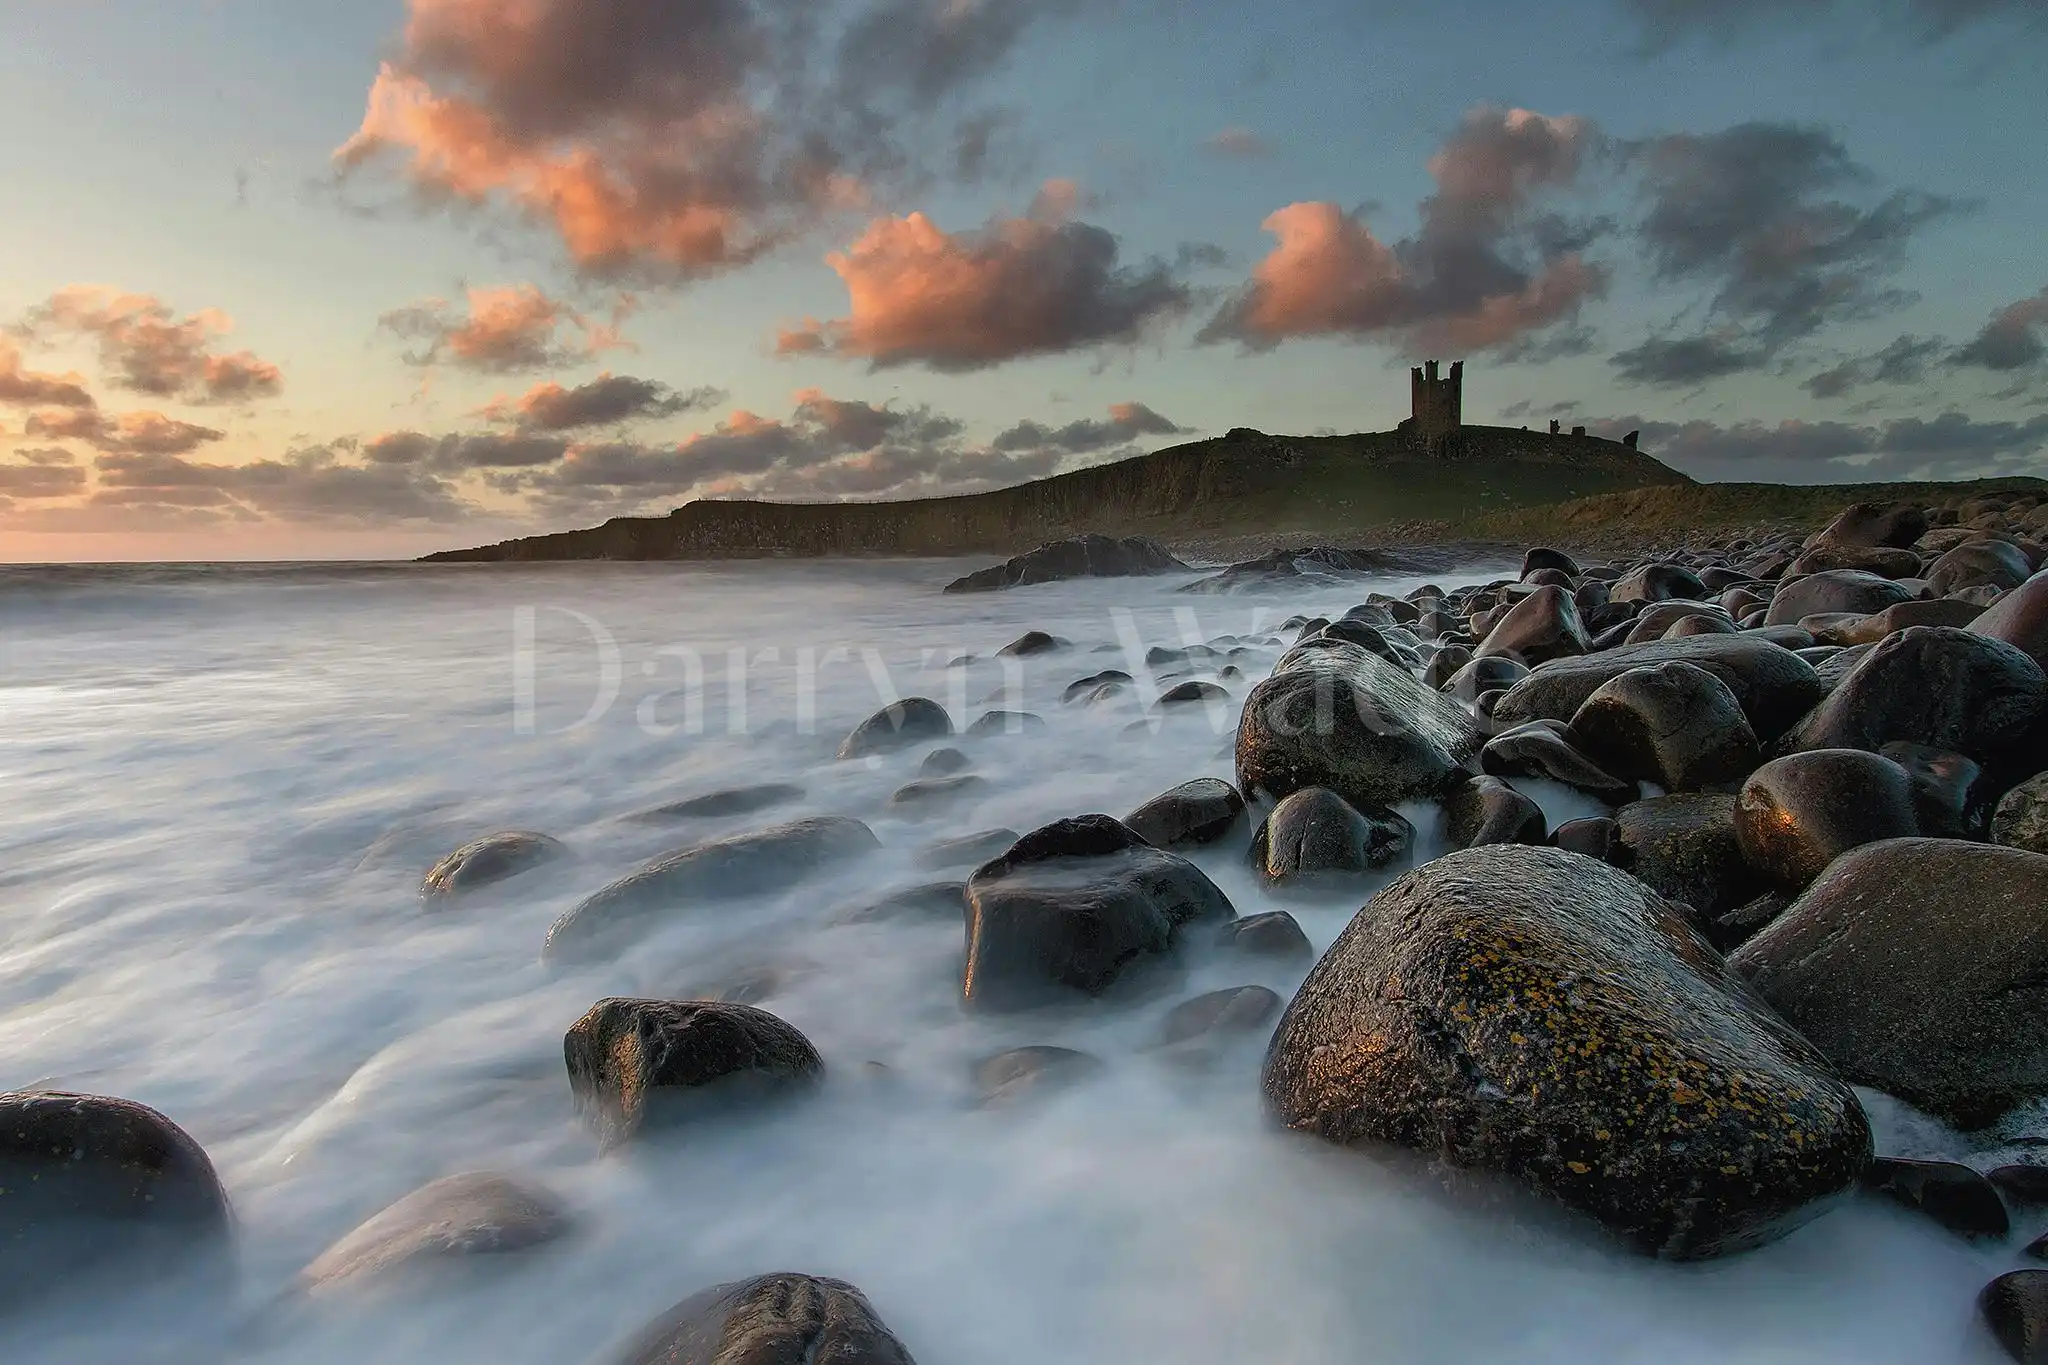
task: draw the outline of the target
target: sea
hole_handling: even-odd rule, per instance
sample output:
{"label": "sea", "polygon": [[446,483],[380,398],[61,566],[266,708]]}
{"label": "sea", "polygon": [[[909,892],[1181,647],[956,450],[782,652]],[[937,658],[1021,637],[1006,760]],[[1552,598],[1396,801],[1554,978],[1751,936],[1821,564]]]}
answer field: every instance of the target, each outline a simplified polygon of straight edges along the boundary
{"label": "sea", "polygon": [[[1223,701],[1155,712],[1147,650],[1270,635],[1289,614],[1329,612],[1424,582],[1394,575],[1231,596],[1186,595],[1190,574],[946,596],[940,587],[974,563],[865,561],[690,564],[24,567],[0,569],[0,1089],[53,1088],[123,1096],[162,1110],[206,1147],[233,1201],[239,1281],[229,1300],[172,1294],[106,1300],[90,1312],[31,1309],[0,1322],[0,1360],[50,1365],[258,1362],[268,1365],[568,1365],[608,1361],[649,1320],[697,1289],[770,1271],[803,1271],[856,1283],[923,1365],[1329,1364],[1945,1365],[2002,1358],[1973,1316],[1976,1291],[2015,1260],[1878,1199],[1853,1198],[1771,1247],[1698,1265],[1645,1261],[1575,1223],[1458,1200],[1395,1154],[1336,1150],[1277,1129],[1260,1107],[1261,1031],[1189,1069],[1153,1048],[1165,1010],[1193,993],[1256,982],[1288,996],[1307,964],[1198,956],[1155,997],[991,1017],[961,1008],[962,930],[927,918],[864,922],[846,911],[938,876],[917,858],[935,840],[1097,812],[1119,815],[1188,778],[1231,776],[1236,709],[1281,648],[1243,644]],[[826,1084],[799,1102],[704,1119],[606,1156],[575,1114],[563,1065],[563,1031],[600,998],[739,995],[801,1028],[826,1058]],[[802,815],[867,820],[884,847],[774,896],[681,908],[656,931],[593,965],[544,967],[539,952],[549,924],[586,894],[666,851]],[[299,1291],[299,1272],[334,1240],[428,1180],[484,1169],[546,1186],[573,1212],[574,1231],[557,1243],[313,1297]],[[957,741],[989,786],[929,819],[889,804],[932,745],[872,760],[834,760],[845,732],[889,700],[940,700],[962,727],[991,709],[1030,712],[1046,724]],[[553,835],[571,856],[446,904],[421,899],[422,872],[468,839],[509,828]],[[1288,908],[1321,951],[1393,872],[1311,899],[1280,899],[1258,886],[1239,841],[1194,857],[1244,914]],[[1076,1084],[992,1108],[979,1103],[977,1061],[1035,1043],[1080,1049],[1104,1064]],[[772,812],[665,824],[631,818],[652,806],[777,781],[805,794]],[[1881,1150],[1914,1156],[1964,1152],[1961,1138],[1870,1094]],[[1103,705],[1062,700],[1070,683],[1111,668],[1138,684]],[[1596,810],[1585,797],[1531,782],[1553,823]],[[1031,629],[1069,642],[1056,652],[1006,659],[998,650]],[[1416,806],[1419,860],[1443,849],[1433,809]],[[1476,563],[1435,582],[1485,581],[1514,568]]]}

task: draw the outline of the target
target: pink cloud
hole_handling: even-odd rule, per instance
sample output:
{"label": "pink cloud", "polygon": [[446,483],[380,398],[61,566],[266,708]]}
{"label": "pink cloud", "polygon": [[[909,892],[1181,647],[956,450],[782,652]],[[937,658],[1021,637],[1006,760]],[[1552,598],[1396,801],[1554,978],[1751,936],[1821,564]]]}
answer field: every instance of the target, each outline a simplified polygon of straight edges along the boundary
{"label": "pink cloud", "polygon": [[279,367],[246,351],[219,355],[213,346],[234,328],[233,320],[219,310],[209,308],[182,318],[153,295],[123,292],[105,286],[77,285],[63,288],[28,313],[17,331],[40,340],[80,335],[97,340],[102,365],[115,387],[195,404],[238,402],[277,395],[283,387]]}

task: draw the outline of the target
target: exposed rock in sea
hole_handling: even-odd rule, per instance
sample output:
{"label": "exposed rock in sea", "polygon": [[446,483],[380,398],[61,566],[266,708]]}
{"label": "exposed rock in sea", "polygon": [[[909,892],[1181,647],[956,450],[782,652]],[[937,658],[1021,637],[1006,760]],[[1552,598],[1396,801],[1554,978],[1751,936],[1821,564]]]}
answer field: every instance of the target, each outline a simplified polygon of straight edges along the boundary
{"label": "exposed rock in sea", "polygon": [[322,1289],[380,1279],[396,1271],[409,1271],[428,1261],[525,1250],[555,1240],[568,1230],[571,1220],[561,1201],[544,1188],[494,1172],[469,1172],[436,1180],[389,1206],[334,1243],[305,1269],[300,1279],[308,1288]]}
{"label": "exposed rock in sea", "polygon": [[1323,641],[1293,649],[1247,697],[1239,727],[1236,755],[1239,790],[1281,798],[1307,787],[1327,787],[1360,808],[1384,808],[1404,799],[1438,796],[1480,744],[1470,716],[1451,699],[1425,686],[1406,670],[1351,645]]}
{"label": "exposed rock in sea", "polygon": [[1480,752],[1481,770],[1491,775],[1505,777],[1518,776],[1547,778],[1581,790],[1615,806],[1640,798],[1640,784],[1632,779],[1621,778],[1603,769],[1574,745],[1560,722],[1536,721],[1503,732],[1489,739]]}
{"label": "exposed rock in sea", "polygon": [[0,1093],[0,1308],[13,1309],[83,1285],[110,1288],[135,1286],[206,1263],[223,1266],[233,1225],[229,1201],[208,1156],[196,1141],[158,1111],[125,1099],[51,1091]]}
{"label": "exposed rock in sea", "polygon": [[2019,1102],[2048,1094],[2048,904],[2048,857],[2015,849],[1951,840],[1910,838],[1865,845],[1843,854],[1768,928],[1737,951],[1731,961],[1770,1003],[1856,1082],[1876,1087],[1964,1128],[1982,1127]]}
{"label": "exposed rock in sea", "polygon": [[1280,1021],[1265,1059],[1265,1102],[1285,1125],[1340,1145],[1392,1144],[1420,1151],[1447,1167],[1498,1171],[1587,1214],[1644,1252],[1690,1260],[1740,1250],[1780,1237],[1851,1186],[1871,1158],[1871,1135],[1856,1095],[1817,1051],[1752,998],[1677,908],[1613,867],[1559,850],[1499,845],[1450,854],[1404,876],[1365,906],[1313,970]]}
{"label": "exposed rock in sea", "polygon": [[972,767],[972,762],[964,752],[956,748],[947,747],[934,750],[926,755],[919,768],[919,777],[945,777],[959,774]]}
{"label": "exposed rock in sea", "polygon": [[845,924],[880,922],[907,919],[931,919],[950,920],[956,923],[963,921],[966,904],[966,883],[959,881],[942,881],[900,889],[876,901],[839,912],[833,922]]}
{"label": "exposed rock in sea", "polygon": [[1024,836],[1005,854],[979,868],[968,882],[967,953],[961,994],[968,1005],[993,1011],[1025,1007],[1076,992],[1095,995],[1107,990],[1136,960],[1169,952],[1183,926],[1201,919],[1231,920],[1236,914],[1227,897],[1194,864],[1150,845],[1127,827],[1103,814],[1062,820]]}
{"label": "exposed rock in sea", "polygon": [[2011,1358],[2023,1365],[2039,1365],[2048,1360],[2048,1270],[2016,1270],[1997,1277],[1980,1293],[1978,1310],[1988,1329]]}
{"label": "exposed rock in sea", "polygon": [[508,879],[567,854],[567,846],[548,835],[527,831],[505,831],[469,842],[440,860],[422,879],[421,895],[430,899],[447,897],[473,891]]}
{"label": "exposed rock in sea", "polygon": [[998,856],[1009,848],[1019,836],[1015,830],[1000,828],[937,842],[919,850],[914,860],[917,866],[927,869],[938,869],[976,866]]}
{"label": "exposed rock in sea", "polygon": [[1254,956],[1285,960],[1304,960],[1314,956],[1313,947],[1293,915],[1284,910],[1257,914],[1227,921],[1218,928],[1215,941],[1218,946]]}
{"label": "exposed rock in sea", "polygon": [[1179,590],[1186,593],[1217,594],[1280,588],[1298,588],[1330,585],[1350,577],[1414,570],[1418,562],[1393,554],[1375,551],[1350,551],[1329,547],[1308,547],[1290,550],[1276,550],[1258,559],[1237,563]]}
{"label": "exposed rock in sea", "polygon": [[1162,1047],[1177,1047],[1227,1036],[1254,1032],[1280,1012],[1284,1002],[1276,993],[1264,986],[1245,985],[1207,993],[1182,1002],[1169,1011],[1161,1023],[1158,1042]]}
{"label": "exposed rock in sea", "polygon": [[836,756],[842,760],[860,758],[900,749],[923,741],[950,737],[954,733],[953,720],[941,705],[926,698],[912,697],[886,707],[857,726],[841,744]]}
{"label": "exposed rock in sea", "polygon": [[983,714],[964,732],[968,738],[981,738],[1004,735],[1016,735],[1046,730],[1044,718],[1034,713],[1005,710],[994,710]]}
{"label": "exposed rock in sea", "polygon": [[1922,1212],[1947,1229],[1970,1237],[2003,1238],[2010,1232],[2010,1216],[1997,1189],[1981,1172],[1955,1162],[1878,1158],[1864,1174],[1864,1185]]}
{"label": "exposed rock in sea", "polygon": [[550,929],[542,955],[544,962],[584,961],[604,953],[668,913],[685,911],[694,903],[773,894],[790,888],[823,866],[879,848],[880,842],[863,822],[843,817],[821,817],[791,822],[686,848],[654,861],[596,892],[558,919]]}
{"label": "exposed rock in sea", "polygon": [[945,593],[983,592],[1079,578],[1139,576],[1184,571],[1190,568],[1157,541],[1144,537],[1113,538],[1101,535],[1087,535],[1049,543],[995,566],[971,573],[947,585]]}
{"label": "exposed rock in sea", "polygon": [[1042,1097],[1081,1082],[1102,1071],[1102,1062],[1092,1055],[1072,1049],[1047,1045],[1036,1045],[1012,1049],[981,1060],[972,1070],[980,1104],[985,1108],[1007,1107],[1029,1098]]}
{"label": "exposed rock in sea", "polygon": [[1233,785],[1220,779],[1207,778],[1190,781],[1149,800],[1125,818],[1124,824],[1148,842],[1162,849],[1202,846],[1222,841],[1247,823],[1245,801]]}
{"label": "exposed rock in sea", "polygon": [[1446,834],[1452,847],[1461,849],[1500,843],[1541,844],[1548,838],[1547,822],[1539,805],[1496,776],[1478,776],[1456,785],[1442,799]]}
{"label": "exposed rock in sea", "polygon": [[961,799],[989,790],[991,786],[987,779],[970,773],[938,778],[920,778],[897,789],[890,798],[891,813],[899,818],[920,819],[928,818]]}
{"label": "exposed rock in sea", "polygon": [[718,791],[654,807],[635,813],[632,819],[650,823],[747,815],[802,799],[806,793],[802,786],[785,783],[770,783]]}
{"label": "exposed rock in sea", "polygon": [[716,1286],[686,1299],[648,1326],[611,1365],[848,1365],[916,1365],[910,1353],[884,1323],[861,1291],[844,1281],[801,1274],[779,1273]]}
{"label": "exposed rock in sea", "polygon": [[575,1104],[607,1151],[650,1131],[692,1120],[722,1107],[745,1104],[809,1087],[822,1077],[824,1065],[815,1048],[798,1030],[766,1011],[738,1003],[611,998],[599,1002],[568,1030],[564,1039],[565,1061]]}
{"label": "exposed rock in sea", "polygon": [[1319,788],[1305,788],[1282,799],[1254,834],[1249,855],[1254,870],[1267,885],[1300,888],[1324,885],[1389,865],[1412,849],[1415,831],[1407,820],[1390,810],[1359,811],[1334,792]]}

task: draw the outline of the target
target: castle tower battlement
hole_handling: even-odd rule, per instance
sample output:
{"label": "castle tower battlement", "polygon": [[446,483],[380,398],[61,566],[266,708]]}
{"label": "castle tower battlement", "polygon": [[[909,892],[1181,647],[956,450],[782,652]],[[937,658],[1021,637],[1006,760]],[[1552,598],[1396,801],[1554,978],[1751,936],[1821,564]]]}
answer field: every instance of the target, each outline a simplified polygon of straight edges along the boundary
{"label": "castle tower battlement", "polygon": [[1430,360],[1411,371],[1412,410],[1409,426],[1415,438],[1428,448],[1437,449],[1456,436],[1462,425],[1462,386],[1464,361],[1451,362],[1448,376],[1439,377],[1439,361]]}

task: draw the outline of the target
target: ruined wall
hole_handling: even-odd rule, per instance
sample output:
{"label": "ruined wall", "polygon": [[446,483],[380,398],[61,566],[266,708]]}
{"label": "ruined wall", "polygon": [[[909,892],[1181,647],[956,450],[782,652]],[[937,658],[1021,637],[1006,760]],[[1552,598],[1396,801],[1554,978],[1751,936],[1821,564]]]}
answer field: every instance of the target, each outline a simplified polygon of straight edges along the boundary
{"label": "ruined wall", "polygon": [[1453,362],[1448,376],[1439,376],[1439,362],[1430,359],[1425,365],[1411,369],[1411,434],[1428,448],[1441,447],[1462,428],[1462,395],[1463,361]]}

